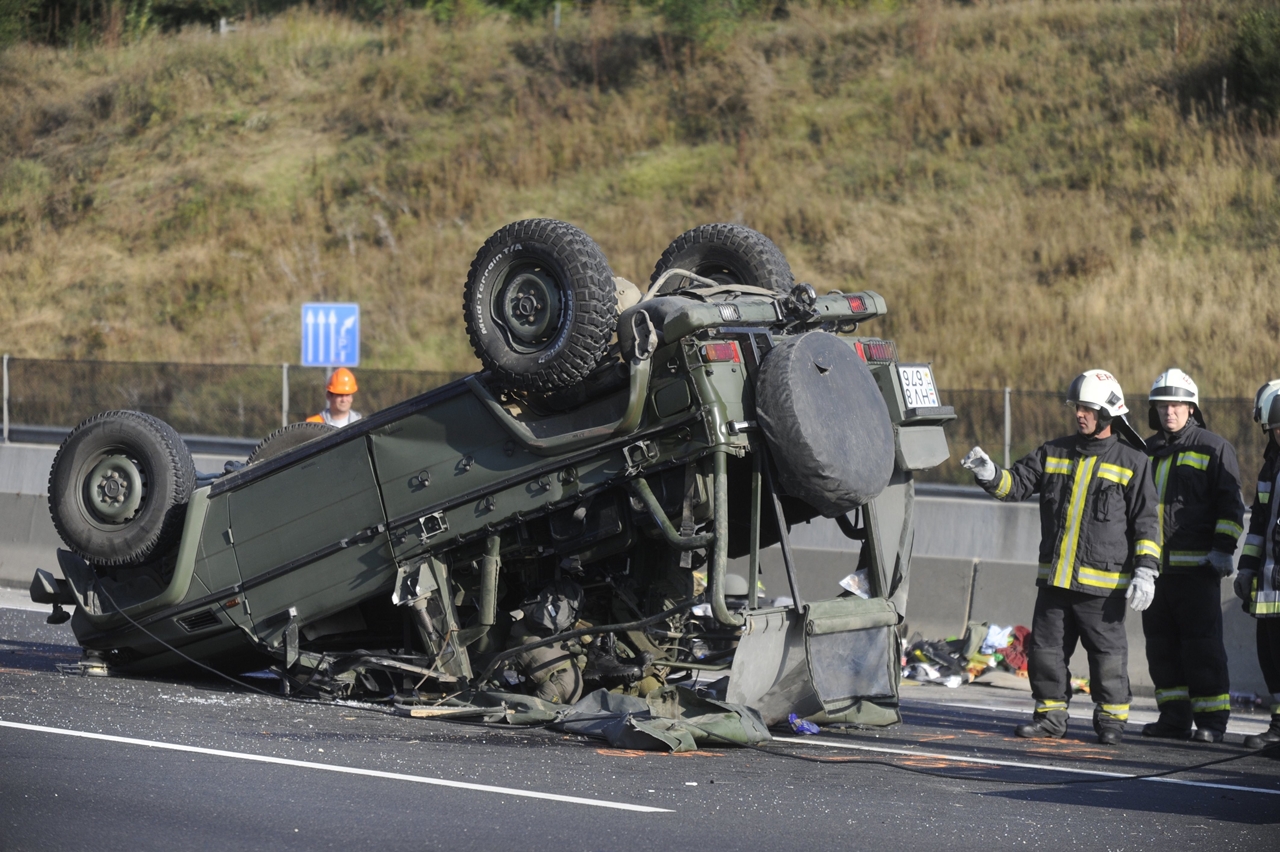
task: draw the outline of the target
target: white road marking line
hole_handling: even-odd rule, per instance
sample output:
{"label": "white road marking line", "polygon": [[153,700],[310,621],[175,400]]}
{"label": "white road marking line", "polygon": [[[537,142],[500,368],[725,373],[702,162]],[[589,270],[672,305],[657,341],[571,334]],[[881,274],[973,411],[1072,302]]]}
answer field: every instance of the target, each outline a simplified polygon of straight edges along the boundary
{"label": "white road marking line", "polygon": [[1005,761],[938,753],[858,745],[811,738],[783,737],[773,737],[776,742],[819,745],[830,747],[916,757],[925,757],[956,762],[1029,769],[1036,769],[1054,772],[1081,774],[1120,779],[1134,779],[1144,781],[1168,783],[1190,786],[1279,795],[1279,790],[1176,779],[1168,777],[1142,778],[1134,774],[1110,772],[1013,761]]}
{"label": "white road marking line", "polygon": [[333,765],[161,742],[27,724],[0,720],[0,727],[10,728],[162,749],[308,769],[469,790],[644,813],[672,813],[670,809],[533,791],[443,779]]}

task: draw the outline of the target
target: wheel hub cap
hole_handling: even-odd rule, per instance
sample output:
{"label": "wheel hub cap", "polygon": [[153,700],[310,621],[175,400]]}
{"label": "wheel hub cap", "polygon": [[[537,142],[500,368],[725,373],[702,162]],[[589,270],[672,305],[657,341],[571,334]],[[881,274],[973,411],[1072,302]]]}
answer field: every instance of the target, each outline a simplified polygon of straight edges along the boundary
{"label": "wheel hub cap", "polygon": [[555,335],[560,323],[561,303],[557,288],[553,280],[541,268],[525,269],[512,276],[501,290],[496,313],[516,343],[536,349]]}
{"label": "wheel hub cap", "polygon": [[141,504],[145,489],[142,472],[134,461],[124,456],[110,456],[99,462],[92,470],[86,482],[88,506],[96,517],[109,523],[123,523],[132,518]]}

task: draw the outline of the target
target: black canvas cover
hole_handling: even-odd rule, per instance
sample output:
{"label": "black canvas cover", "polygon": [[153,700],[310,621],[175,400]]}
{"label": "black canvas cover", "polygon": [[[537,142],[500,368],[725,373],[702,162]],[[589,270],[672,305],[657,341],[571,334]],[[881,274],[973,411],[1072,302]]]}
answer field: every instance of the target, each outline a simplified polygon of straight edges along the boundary
{"label": "black canvas cover", "polygon": [[757,416],[776,463],[780,484],[787,494],[804,500],[827,517],[837,517],[875,498],[889,482],[894,467],[895,441],[887,407],[867,364],[845,342],[830,332],[815,331],[781,342],[763,359],[756,389]]}

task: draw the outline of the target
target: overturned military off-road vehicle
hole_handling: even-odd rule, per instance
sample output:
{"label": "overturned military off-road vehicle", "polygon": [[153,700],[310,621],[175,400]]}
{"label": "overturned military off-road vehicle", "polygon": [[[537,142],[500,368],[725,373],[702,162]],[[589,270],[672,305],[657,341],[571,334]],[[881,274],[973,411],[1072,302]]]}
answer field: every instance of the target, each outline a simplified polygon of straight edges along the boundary
{"label": "overturned military off-road vehicle", "polygon": [[[678,237],[658,261],[647,294],[613,275],[597,244],[572,225],[544,219],[516,222],[495,233],[476,255],[465,289],[466,328],[486,371],[415,397],[341,430],[319,424],[294,424],[265,439],[245,463],[218,475],[198,474],[178,434],[156,418],[130,410],[102,413],[72,430],[55,458],[49,488],[52,519],[70,550],[58,552],[65,581],[38,571],[31,594],[39,602],[74,605],[72,624],[89,672],[158,672],[199,662],[231,674],[273,666],[289,690],[462,707],[516,694],[564,705],[599,686],[640,697],[697,673],[704,683],[722,673],[716,698],[756,708],[769,724],[795,713],[821,721],[896,722],[899,646],[913,536],[913,472],[939,464],[949,453],[941,425],[955,416],[938,402],[928,366],[898,364],[892,342],[854,334],[860,323],[885,314],[884,299],[872,292],[822,294],[796,282],[775,244],[746,227],[722,224],[698,227]],[[868,594],[804,600],[787,530],[818,515],[835,520],[849,541]],[[760,605],[760,549],[780,542],[784,568],[768,579],[783,606]],[[725,566],[746,556],[746,585]]]}

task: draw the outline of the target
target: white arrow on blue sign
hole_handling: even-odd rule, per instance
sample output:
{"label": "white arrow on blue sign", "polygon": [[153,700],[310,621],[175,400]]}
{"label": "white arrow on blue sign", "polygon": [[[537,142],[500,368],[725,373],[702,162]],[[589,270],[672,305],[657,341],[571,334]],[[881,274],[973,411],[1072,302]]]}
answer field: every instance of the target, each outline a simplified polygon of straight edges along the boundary
{"label": "white arrow on blue sign", "polygon": [[358,303],[308,303],[303,305],[301,317],[302,321],[301,365],[305,367],[354,367],[359,366],[360,332]]}

